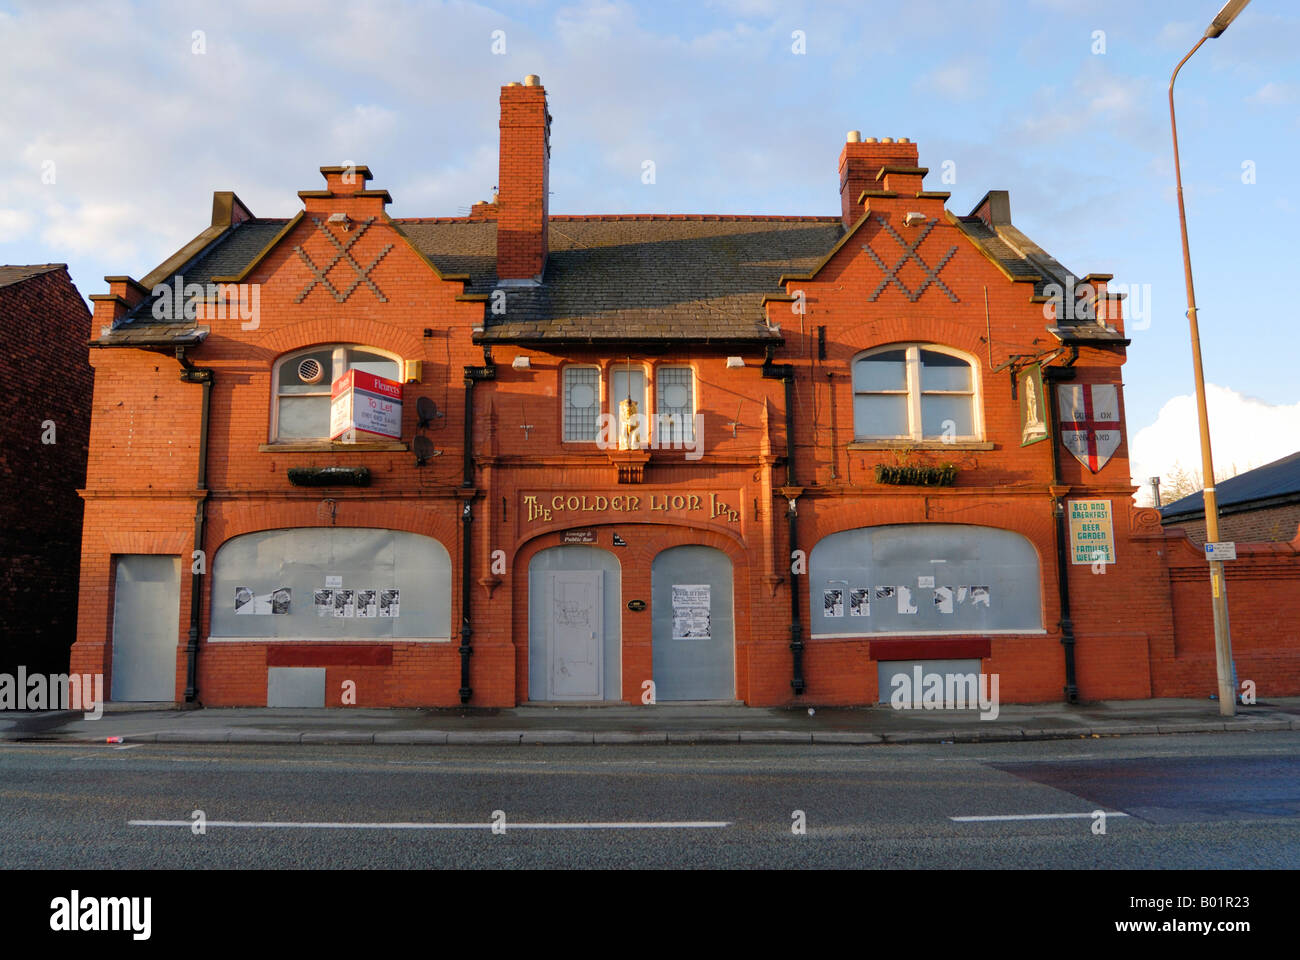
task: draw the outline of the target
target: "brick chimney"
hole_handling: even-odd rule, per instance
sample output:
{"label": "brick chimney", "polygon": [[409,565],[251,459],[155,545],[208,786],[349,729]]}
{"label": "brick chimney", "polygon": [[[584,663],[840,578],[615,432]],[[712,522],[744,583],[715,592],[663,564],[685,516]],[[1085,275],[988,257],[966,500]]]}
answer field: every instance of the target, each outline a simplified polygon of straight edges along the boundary
{"label": "brick chimney", "polygon": [[868,138],[864,140],[858,131],[849,131],[839,159],[840,192],[843,224],[847,230],[862,216],[863,206],[858,200],[864,190],[884,190],[884,184],[876,178],[882,168],[888,166],[916,168],[918,161],[917,145],[904,138]]}
{"label": "brick chimney", "polygon": [[548,247],[549,130],[551,118],[548,112],[545,89],[536,75],[529,75],[522,84],[513,81],[500,89],[500,137],[497,233],[497,271],[499,279],[505,281],[540,281],[544,272]]}

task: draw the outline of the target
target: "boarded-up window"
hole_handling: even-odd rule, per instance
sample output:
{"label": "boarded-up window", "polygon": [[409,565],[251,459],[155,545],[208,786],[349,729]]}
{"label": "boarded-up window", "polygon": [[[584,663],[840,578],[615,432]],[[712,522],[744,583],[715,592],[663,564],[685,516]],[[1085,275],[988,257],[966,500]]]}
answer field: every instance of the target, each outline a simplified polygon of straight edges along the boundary
{"label": "boarded-up window", "polygon": [[1031,631],[1042,630],[1041,581],[1037,552],[1026,538],[1012,531],[969,525],[935,523],[886,525],[841,531],[823,538],[813,549],[809,562],[812,636],[925,635]]}
{"label": "boarded-up window", "polygon": [[405,532],[379,529],[330,527],[272,530],[242,535],[227,541],[216,553],[211,577],[211,638],[338,639],[445,639],[450,637],[451,568],[448,550],[432,538]]}

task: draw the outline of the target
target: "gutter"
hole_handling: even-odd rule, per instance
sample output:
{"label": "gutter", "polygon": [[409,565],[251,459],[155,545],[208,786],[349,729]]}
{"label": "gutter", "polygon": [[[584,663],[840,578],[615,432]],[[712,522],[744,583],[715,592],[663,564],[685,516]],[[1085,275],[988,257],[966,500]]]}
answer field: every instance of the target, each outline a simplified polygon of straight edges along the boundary
{"label": "gutter", "polygon": [[176,346],[175,357],[183,368],[180,377],[182,382],[199,384],[202,388],[198,462],[196,486],[199,495],[196,500],[194,520],[190,620],[186,646],[186,677],[185,702],[192,703],[197,699],[197,662],[201,616],[203,580],[207,565],[203,549],[206,508],[206,477],[211,389],[214,378],[213,369],[195,366],[186,356],[184,346]]}
{"label": "gutter", "polygon": [[[794,466],[795,446],[794,398],[793,394],[794,368],[792,364],[773,364],[774,346],[769,346],[761,371],[763,379],[780,379],[784,384],[786,443],[786,485],[780,490],[787,498],[788,535],[791,555],[798,549],[797,498],[802,489],[795,486]],[[789,578],[791,613],[789,648],[792,652],[792,675],[791,686],[796,696],[804,692],[806,684],[803,672],[803,654],[804,648],[797,577],[791,562]]]}
{"label": "gutter", "polygon": [[461,602],[462,624],[458,651],[461,659],[461,677],[459,694],[462,705],[468,704],[473,693],[470,684],[470,657],[472,653],[471,592],[471,546],[472,500],[477,492],[474,488],[473,430],[474,388],[476,382],[494,380],[496,369],[491,357],[490,347],[484,347],[484,366],[464,366],[465,403],[463,444],[464,450],[462,492],[465,497],[462,510],[461,577]]}
{"label": "gutter", "polygon": [[[1061,486],[1060,473],[1060,440],[1058,435],[1048,437],[1052,447],[1052,482],[1053,510],[1055,518],[1058,593],[1061,610],[1061,642],[1064,654],[1065,684],[1063,694],[1067,703],[1078,704],[1078,691],[1075,654],[1076,642],[1071,614],[1069,586],[1068,525],[1063,494],[1068,489]],[[1043,372],[1049,383],[1074,379],[1075,371],[1067,368],[1077,359],[1077,347],[1067,362],[1067,367],[1044,367]],[[1059,424],[1057,390],[1046,388],[1049,423]]]}

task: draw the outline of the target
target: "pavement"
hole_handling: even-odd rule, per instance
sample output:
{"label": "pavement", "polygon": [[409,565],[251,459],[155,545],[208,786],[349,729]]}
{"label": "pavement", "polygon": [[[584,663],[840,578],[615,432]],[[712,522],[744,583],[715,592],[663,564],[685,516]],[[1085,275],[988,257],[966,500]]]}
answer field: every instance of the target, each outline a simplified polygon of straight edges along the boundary
{"label": "pavement", "polygon": [[392,744],[397,745],[479,744],[830,744],[847,745],[1044,740],[1139,735],[1300,730],[1300,696],[1238,706],[1236,717],[1221,717],[1217,701],[1184,699],[1101,701],[1080,705],[1057,703],[1001,706],[996,718],[982,719],[978,711],[823,707],[757,708],[740,705],[692,704],[557,706],[529,705],[506,709],[217,708],[161,709],[135,704],[107,704],[98,720],[73,711],[0,712],[0,740],[90,743]]}

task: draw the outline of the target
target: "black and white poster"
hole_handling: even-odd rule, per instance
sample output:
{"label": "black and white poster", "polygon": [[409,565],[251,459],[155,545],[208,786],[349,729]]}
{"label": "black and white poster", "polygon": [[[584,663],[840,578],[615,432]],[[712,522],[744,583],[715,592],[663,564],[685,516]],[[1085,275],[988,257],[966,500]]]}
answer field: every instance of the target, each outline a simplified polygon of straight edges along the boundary
{"label": "black and white poster", "polygon": [[396,618],[400,616],[399,590],[395,589],[379,590],[378,609],[378,617],[383,618]]}
{"label": "black and white poster", "polygon": [[374,618],[377,614],[377,591],[372,589],[357,590],[355,600],[357,618]]}
{"label": "black and white poster", "polygon": [[824,617],[837,618],[844,616],[844,590],[840,588],[832,588],[823,590]]}
{"label": "black and white poster", "polygon": [[355,617],[354,591],[350,589],[336,589],[333,594],[334,604],[333,616],[337,618],[350,618]]}
{"label": "black and white poster", "polygon": [[870,590],[864,587],[851,589],[849,593],[849,617],[862,617],[870,615]]}
{"label": "black and white poster", "polygon": [[314,606],[318,617],[328,617],[332,615],[333,609],[333,590],[328,589],[314,591]]}
{"label": "black and white poster", "polygon": [[672,584],[673,640],[694,639],[711,640],[711,587],[707,584],[681,585]]}

